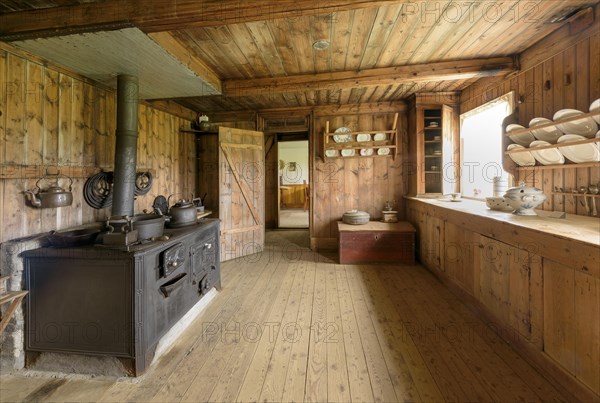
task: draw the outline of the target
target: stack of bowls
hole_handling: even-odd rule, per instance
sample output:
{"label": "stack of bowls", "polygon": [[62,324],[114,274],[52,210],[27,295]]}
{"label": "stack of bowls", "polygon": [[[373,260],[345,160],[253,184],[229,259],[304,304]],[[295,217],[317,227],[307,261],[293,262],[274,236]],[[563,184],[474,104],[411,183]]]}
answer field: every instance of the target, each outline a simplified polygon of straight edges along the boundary
{"label": "stack of bowls", "polygon": [[501,197],[505,194],[508,189],[508,180],[506,177],[502,177],[498,176],[493,178],[493,196],[496,197]]}

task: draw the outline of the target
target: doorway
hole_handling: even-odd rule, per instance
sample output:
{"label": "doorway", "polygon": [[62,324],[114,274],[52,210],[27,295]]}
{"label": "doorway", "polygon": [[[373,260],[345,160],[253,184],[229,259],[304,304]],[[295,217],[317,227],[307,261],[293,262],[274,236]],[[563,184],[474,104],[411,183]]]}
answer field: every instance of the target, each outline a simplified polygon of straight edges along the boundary
{"label": "doorway", "polygon": [[308,140],[285,139],[289,136],[278,136],[277,148],[278,164],[278,228],[309,228],[310,197],[309,162],[309,144]]}

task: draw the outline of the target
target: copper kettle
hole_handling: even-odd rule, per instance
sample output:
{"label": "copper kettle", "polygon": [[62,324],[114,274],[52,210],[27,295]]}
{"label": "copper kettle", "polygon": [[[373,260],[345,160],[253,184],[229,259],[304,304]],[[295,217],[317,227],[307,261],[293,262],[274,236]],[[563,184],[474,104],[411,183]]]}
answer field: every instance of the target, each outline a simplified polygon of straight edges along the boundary
{"label": "copper kettle", "polygon": [[31,206],[38,208],[57,208],[71,205],[73,201],[72,186],[73,181],[71,177],[64,176],[70,180],[68,190],[63,189],[62,187],[58,186],[58,177],[55,182],[55,183],[45,190],[42,190],[39,185],[40,181],[47,179],[49,177],[41,177],[36,183],[36,188],[32,190],[25,190],[24,193]]}

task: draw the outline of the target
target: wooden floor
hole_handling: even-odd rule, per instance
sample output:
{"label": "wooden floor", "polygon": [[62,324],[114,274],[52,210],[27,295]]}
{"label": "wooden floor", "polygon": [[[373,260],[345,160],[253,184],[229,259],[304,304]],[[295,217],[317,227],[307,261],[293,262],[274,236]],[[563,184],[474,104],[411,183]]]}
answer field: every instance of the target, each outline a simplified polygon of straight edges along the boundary
{"label": "wooden floor", "polygon": [[276,231],[268,234],[268,244],[263,254],[222,264],[224,289],[182,336],[176,345],[140,379],[26,377],[12,374],[0,376],[0,401],[153,401],[160,402],[183,401],[296,401],[342,402],[455,401],[574,401],[571,397],[558,390],[530,366],[428,272],[420,266],[344,266],[306,249],[308,241],[306,231]]}

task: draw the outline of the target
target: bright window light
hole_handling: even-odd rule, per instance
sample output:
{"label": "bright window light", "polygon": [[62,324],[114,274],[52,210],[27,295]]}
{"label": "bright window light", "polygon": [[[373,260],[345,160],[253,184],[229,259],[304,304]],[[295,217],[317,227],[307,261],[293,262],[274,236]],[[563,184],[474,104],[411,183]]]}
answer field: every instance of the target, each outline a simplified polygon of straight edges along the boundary
{"label": "bright window light", "polygon": [[512,92],[473,110],[461,115],[460,145],[461,165],[461,174],[460,179],[461,192],[464,197],[471,197],[479,199],[493,196],[493,187],[494,177],[502,177],[504,181],[508,179],[508,174],[502,168],[503,149],[502,144],[502,122],[512,111]]}

